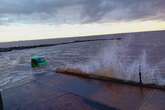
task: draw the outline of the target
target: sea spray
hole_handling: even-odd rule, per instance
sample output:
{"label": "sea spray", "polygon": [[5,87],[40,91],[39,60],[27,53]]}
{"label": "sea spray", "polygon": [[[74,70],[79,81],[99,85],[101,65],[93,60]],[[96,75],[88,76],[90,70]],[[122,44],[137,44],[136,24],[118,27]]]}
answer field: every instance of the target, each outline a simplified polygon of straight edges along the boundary
{"label": "sea spray", "polygon": [[164,83],[159,75],[157,64],[149,64],[149,62],[147,60],[148,54],[146,50],[145,49],[141,49],[139,54],[138,52],[136,56],[130,54],[131,49],[130,48],[132,40],[133,39],[128,39],[120,41],[115,41],[110,44],[106,44],[108,45],[100,51],[100,53],[94,57],[94,58],[83,64],[70,64],[66,65],[66,68],[80,69],[82,71],[86,73],[93,74],[95,74],[112,78],[114,78],[131,81],[138,82],[139,82],[139,67],[140,67],[142,82],[145,84],[151,84],[164,85]]}

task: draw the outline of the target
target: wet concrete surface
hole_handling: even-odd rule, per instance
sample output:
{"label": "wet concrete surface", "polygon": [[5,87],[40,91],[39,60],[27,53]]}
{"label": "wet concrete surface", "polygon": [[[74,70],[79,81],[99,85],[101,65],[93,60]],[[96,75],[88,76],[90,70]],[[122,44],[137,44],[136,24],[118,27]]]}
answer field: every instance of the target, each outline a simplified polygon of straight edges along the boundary
{"label": "wet concrete surface", "polygon": [[52,72],[53,73],[42,74],[38,76],[35,76],[34,80],[31,81],[25,84],[3,90],[2,95],[3,95],[4,109],[7,110],[165,110],[165,91],[155,89],[143,88],[116,83],[85,79],[73,76],[59,74]]}

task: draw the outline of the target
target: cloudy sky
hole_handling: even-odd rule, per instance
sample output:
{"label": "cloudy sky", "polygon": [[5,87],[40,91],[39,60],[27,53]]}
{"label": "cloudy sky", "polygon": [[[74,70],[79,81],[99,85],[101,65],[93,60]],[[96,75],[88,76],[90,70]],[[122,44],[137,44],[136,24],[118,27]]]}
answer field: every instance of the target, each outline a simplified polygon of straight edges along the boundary
{"label": "cloudy sky", "polygon": [[26,40],[33,39],[54,38],[61,37],[82,36],[86,35],[109,34],[113,33],[134,32],[144,31],[161,30],[165,30],[165,0],[0,0],[0,42],[9,41]]}

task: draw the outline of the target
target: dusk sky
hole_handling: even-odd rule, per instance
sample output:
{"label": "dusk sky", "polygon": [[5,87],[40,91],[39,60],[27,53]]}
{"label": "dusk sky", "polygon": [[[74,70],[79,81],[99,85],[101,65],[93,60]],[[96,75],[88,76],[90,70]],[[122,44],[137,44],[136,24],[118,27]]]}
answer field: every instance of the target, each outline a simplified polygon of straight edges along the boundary
{"label": "dusk sky", "polygon": [[21,40],[40,39],[52,38],[67,37],[77,36],[92,35],[107,34],[118,33],[133,32],[146,31],[161,30],[165,30],[165,0],[0,0],[0,42],[15,41]]}

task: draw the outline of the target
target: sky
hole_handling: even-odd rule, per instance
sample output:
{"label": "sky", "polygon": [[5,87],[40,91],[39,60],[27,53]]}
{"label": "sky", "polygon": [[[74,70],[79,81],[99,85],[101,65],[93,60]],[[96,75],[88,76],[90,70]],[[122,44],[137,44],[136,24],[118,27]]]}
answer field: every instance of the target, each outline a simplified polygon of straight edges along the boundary
{"label": "sky", "polygon": [[17,41],[21,40],[42,39],[53,38],[68,37],[81,36],[92,35],[109,34],[118,33],[137,32],[146,31],[165,30],[165,0],[0,0],[0,42]]}

